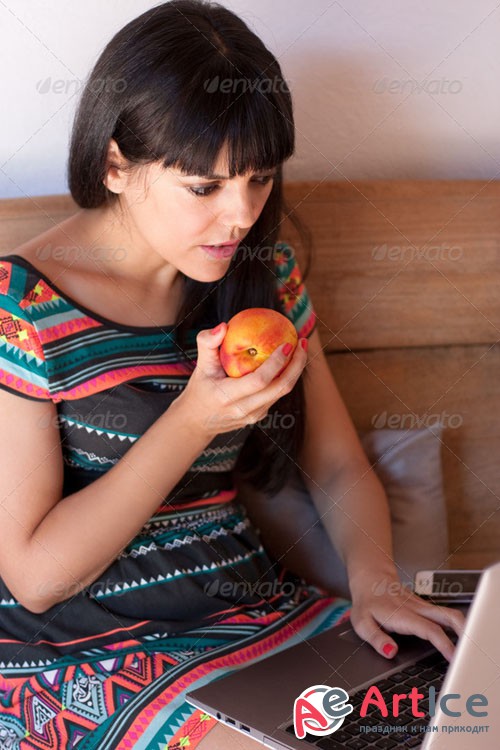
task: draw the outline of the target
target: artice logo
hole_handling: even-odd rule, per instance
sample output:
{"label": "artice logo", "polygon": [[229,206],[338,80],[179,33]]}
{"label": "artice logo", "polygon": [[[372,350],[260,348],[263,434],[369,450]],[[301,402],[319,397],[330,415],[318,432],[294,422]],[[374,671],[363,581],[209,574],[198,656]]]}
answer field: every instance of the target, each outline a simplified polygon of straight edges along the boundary
{"label": "artice logo", "polygon": [[294,730],[298,739],[303,739],[307,733],[320,737],[328,735],[337,730],[341,727],[346,716],[353,711],[353,706],[347,702],[349,698],[348,693],[341,688],[336,687],[332,688],[324,685],[316,685],[306,688],[294,702]]}

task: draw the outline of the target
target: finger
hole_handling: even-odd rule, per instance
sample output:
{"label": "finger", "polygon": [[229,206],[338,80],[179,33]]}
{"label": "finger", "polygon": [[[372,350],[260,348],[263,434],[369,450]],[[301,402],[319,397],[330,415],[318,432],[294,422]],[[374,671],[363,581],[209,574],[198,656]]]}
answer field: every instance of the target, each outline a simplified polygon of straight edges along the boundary
{"label": "finger", "polygon": [[285,354],[284,345],[280,345],[258,369],[260,372],[261,370],[266,377],[268,383],[275,381],[283,372],[291,367],[292,363],[297,361],[297,344],[291,347],[288,344],[288,349]]}
{"label": "finger", "polygon": [[384,632],[375,620],[371,615],[365,615],[359,618],[351,617],[351,623],[357,635],[370,644],[378,653],[386,658],[392,658],[396,655],[398,648],[397,644],[391,636]]}
{"label": "finger", "polygon": [[301,343],[308,340],[306,339],[299,339],[295,348],[290,355],[290,361],[285,363],[280,369],[273,380],[274,383],[278,384],[281,376],[285,371],[285,382],[286,384],[291,377],[295,383],[304,368],[307,364],[308,359],[307,354],[307,347],[305,350]]}
{"label": "finger", "polygon": [[[253,420],[254,422],[265,417],[273,404],[280,398],[290,392],[293,388],[301,374],[301,370],[292,375],[287,375],[287,379],[283,382],[276,379],[276,382],[267,386],[263,389],[246,398],[239,400],[237,405],[241,412],[250,415],[261,415]],[[287,374],[292,367],[291,363],[287,369]]]}
{"label": "finger", "polygon": [[307,353],[301,345],[302,338],[291,356],[291,360],[282,367],[271,383],[267,391],[267,396],[274,402],[287,393],[291,391],[300,377],[307,363]]}
{"label": "finger", "polygon": [[208,377],[215,377],[225,374],[220,362],[219,353],[218,348],[224,339],[226,328],[226,324],[221,322],[220,326],[213,329],[205,329],[199,332],[196,337],[197,351],[197,367]]}
{"label": "finger", "polygon": [[[287,391],[283,386],[283,381],[278,379],[278,373],[286,369],[287,375],[290,369],[290,377],[298,378],[303,367],[302,361],[306,354],[299,345],[287,355],[283,354],[281,345],[254,371],[240,378],[241,388],[240,393],[243,398],[258,395],[264,397],[252,403],[254,409],[261,408],[275,401]],[[276,386],[273,391],[267,390],[276,378]]]}
{"label": "finger", "polygon": [[441,652],[446,659],[450,662],[455,650],[455,646],[443,629],[438,623],[419,613],[413,612],[411,618],[406,618],[405,623],[405,631],[408,627],[409,632],[424,640],[428,640],[437,650]]}
{"label": "finger", "polygon": [[407,634],[412,634],[429,641],[450,661],[456,648],[453,643],[440,625],[455,627],[460,635],[461,629],[461,613],[457,610],[452,611],[445,607],[441,607],[427,602],[416,595],[412,594],[407,600],[404,610],[398,610],[384,620],[383,626],[392,632],[397,632]]}
{"label": "finger", "polygon": [[456,632],[459,637],[462,634],[465,623],[465,617],[461,611],[448,607],[432,604],[419,599],[422,606],[419,606],[418,613],[438,623],[442,626],[451,628]]}

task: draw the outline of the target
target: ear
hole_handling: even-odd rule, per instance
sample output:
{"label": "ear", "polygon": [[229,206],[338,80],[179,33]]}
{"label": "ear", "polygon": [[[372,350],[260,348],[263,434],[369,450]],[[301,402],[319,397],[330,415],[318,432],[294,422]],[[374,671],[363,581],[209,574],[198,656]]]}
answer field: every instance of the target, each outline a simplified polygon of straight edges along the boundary
{"label": "ear", "polygon": [[103,180],[104,185],[112,192],[117,194],[123,192],[128,182],[128,174],[126,170],[128,163],[120,150],[118,145],[112,137],[109,141],[106,162],[106,175]]}

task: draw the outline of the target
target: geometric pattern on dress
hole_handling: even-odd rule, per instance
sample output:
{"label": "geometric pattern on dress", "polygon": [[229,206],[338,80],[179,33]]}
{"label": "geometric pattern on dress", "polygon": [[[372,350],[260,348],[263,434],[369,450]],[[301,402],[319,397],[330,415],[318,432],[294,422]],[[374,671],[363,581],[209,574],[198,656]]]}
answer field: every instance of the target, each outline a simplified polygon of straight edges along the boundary
{"label": "geometric pattern on dress", "polygon": [[0,713],[0,750],[20,750],[20,740],[25,737],[25,730],[20,726],[19,722],[12,717],[3,717]]}
{"label": "geometric pattern on dress", "polygon": [[[266,553],[264,548],[261,544],[258,548],[250,550],[246,555],[242,555],[238,554],[231,558],[223,558],[213,562],[209,565],[205,564],[197,565],[193,568],[177,568],[171,573],[152,575],[147,581],[144,577],[139,581],[134,580],[117,583],[113,583],[103,591],[98,591],[92,590],[92,598],[99,599],[109,596],[129,592],[160,583],[182,579],[188,576],[200,574],[204,571],[209,572],[213,570],[222,569],[226,567],[232,567],[241,562],[250,561],[253,557]],[[217,584],[217,579],[212,583]]]}
{"label": "geometric pattern on dress", "polygon": [[165,750],[182,750],[187,747],[191,749],[196,747],[212,728],[219,723],[216,719],[199,709],[194,709],[192,714],[182,725],[176,733],[169,739],[165,735]]}
{"label": "geometric pattern on dress", "polygon": [[145,686],[151,683],[153,677],[151,661],[145,656],[141,658],[136,654],[134,659],[125,669],[121,670],[124,677],[130,677],[134,685]]}
{"label": "geometric pattern on dress", "polygon": [[[228,671],[274,651],[281,643],[298,641],[344,612],[346,604],[299,583],[293,601],[285,595],[259,595],[257,604],[222,601],[222,609],[198,618],[188,631],[182,622],[153,621],[131,617],[130,641],[102,644],[109,625],[103,613],[101,630],[85,638],[85,650],[78,651],[80,635],[71,620],[67,638],[62,622],[33,640],[23,637],[34,622],[18,603],[2,595],[3,620],[8,621],[10,605],[22,626],[24,614],[28,626],[4,637],[6,646],[0,662],[0,750],[113,750],[124,748],[165,750],[173,745],[193,749],[214,722],[185,702],[185,693],[221,671]],[[193,335],[188,351],[190,361],[181,361],[169,335],[164,330],[137,332],[119,330],[88,315],[58,293],[32,269],[15,260],[0,262],[0,383],[20,395],[59,402],[95,397],[108,390],[130,408],[137,384],[159,381],[171,391],[183,389],[192,372],[197,352]],[[220,481],[201,483],[189,495],[166,499],[125,551],[127,571],[111,578],[118,590],[102,581],[102,588],[117,596],[125,592],[134,603],[130,582],[139,589],[137,597],[158,597],[157,587],[168,582],[176,593],[185,582],[190,596],[199,581],[237,579],[243,569],[249,581],[259,582],[269,563],[245,514],[233,506],[237,491],[220,475]],[[81,442],[65,451],[67,469],[102,473],[111,464],[116,448],[100,463],[99,447],[111,442],[126,449],[142,431],[142,423],[134,410],[126,433],[120,425],[84,424],[92,418],[58,415]],[[315,322],[296,264],[278,255],[276,281],[283,308],[303,337]],[[206,478],[231,470],[240,447],[230,443],[207,447],[193,467]],[[154,549],[168,549],[171,566],[155,566]],[[28,640],[29,658],[19,657],[18,640]],[[92,616],[109,611],[94,600]],[[145,404],[162,398],[162,394],[150,394]],[[134,568],[134,556],[145,569]],[[64,644],[67,650],[58,655],[57,647]],[[219,660],[211,651],[218,648]]]}
{"label": "geometric pattern on dress", "polygon": [[[55,669],[52,673],[52,689],[40,689],[30,695],[28,685],[22,702],[15,705],[23,707],[18,722],[12,715],[4,717],[0,710],[0,750],[71,750],[76,747],[88,750],[124,748],[143,750],[151,748],[194,748],[217,722],[196,710],[184,700],[184,694],[206,680],[211,671],[227,673],[269,653],[287,641],[298,641],[318,631],[322,623],[345,618],[348,612],[345,600],[321,597],[311,588],[305,588],[299,612],[285,605],[280,613],[265,610],[259,625],[253,617],[253,610],[241,618],[256,624],[248,636],[241,625],[234,624],[232,638],[229,617],[217,624],[175,637],[165,635],[164,639],[151,644],[152,653],[145,652],[143,647],[131,654],[129,644],[120,644],[127,652],[126,656],[120,655],[118,646],[113,658],[101,658],[94,666],[104,674],[89,673],[89,664],[75,665],[64,673],[60,669],[58,679],[71,678],[66,682],[55,684]],[[202,634],[210,640],[219,640],[221,647],[203,649]],[[162,717],[158,731],[151,731],[152,721]],[[168,648],[178,640],[186,644],[185,648]],[[106,740],[108,734],[113,737],[110,745]]]}
{"label": "geometric pattern on dress", "polygon": [[60,713],[60,699],[48,691],[44,692],[38,691],[34,693],[29,685],[24,695],[21,705],[27,732],[31,742],[37,743],[33,745],[38,748],[50,748],[57,747],[57,731],[56,724],[57,718]]}
{"label": "geometric pattern on dress", "polygon": [[124,433],[113,432],[98,428],[88,424],[82,423],[77,420],[61,414],[58,419],[62,423],[66,423],[76,429],[81,429],[90,434],[95,433],[100,436],[105,435],[111,439],[116,438],[120,441],[128,441],[131,443],[135,442],[141,435],[131,435]]}
{"label": "geometric pattern on dress", "polygon": [[226,536],[230,534],[239,534],[250,525],[248,517],[243,520],[239,520],[232,529],[225,527],[217,527],[212,529],[210,533],[196,534],[191,534],[186,530],[185,535],[180,535],[171,542],[162,542],[158,532],[152,540],[152,534],[148,540],[140,543],[138,540],[134,547],[130,543],[129,548],[125,548],[120,555],[119,559],[123,559],[127,557],[137,558],[138,557],[160,549],[170,550],[177,549],[201,540],[205,542],[209,542],[222,536]]}
{"label": "geometric pattern on dress", "polygon": [[108,716],[105,705],[103,683],[106,677],[96,674],[87,674],[80,668],[77,670],[74,678],[68,682],[63,684],[62,693],[64,705],[75,714],[99,724]]}

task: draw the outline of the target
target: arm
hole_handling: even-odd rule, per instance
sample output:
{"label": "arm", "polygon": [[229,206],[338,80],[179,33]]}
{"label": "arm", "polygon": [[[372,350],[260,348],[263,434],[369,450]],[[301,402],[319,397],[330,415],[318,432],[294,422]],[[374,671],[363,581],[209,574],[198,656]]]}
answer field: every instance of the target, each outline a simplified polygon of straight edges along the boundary
{"label": "arm", "polygon": [[326,530],[346,567],[351,587],[372,566],[396,576],[395,565],[392,558],[392,543],[389,510],[384,488],[371,468],[346,408],[339,393],[322,349],[317,328],[309,337],[308,376],[305,380],[306,400],[306,432],[300,467],[304,482],[310,493]]}
{"label": "arm", "polygon": [[34,611],[41,612],[77,593],[93,582],[118,556],[127,544],[132,540],[214,436],[192,430],[179,396],[110,470],[91,484],[57,502],[32,533],[26,550],[27,570],[31,570],[35,593],[32,606]]}
{"label": "arm", "polygon": [[3,465],[9,468],[0,476],[0,574],[15,598],[26,608],[35,613],[41,613],[89,585],[109,566],[144,524],[210,441],[210,435],[189,429],[190,422],[179,397],[106,474],[81,490],[62,498],[63,464],[56,408],[51,401],[32,401],[0,389],[0,410],[2,417],[0,444]]}
{"label": "arm", "polygon": [[[309,337],[308,376],[305,380],[306,402],[306,432],[300,467],[303,478],[327,532],[346,565],[353,604],[352,623],[359,635],[370,642],[381,654],[394,656],[397,644],[381,630],[379,625],[404,633],[413,633],[429,640],[449,658],[453,651],[452,643],[439,625],[453,626],[458,632],[464,620],[459,611],[431,605],[397,585],[399,581],[392,555],[390,515],[384,488],[370,466],[333,378],[322,349],[318,330]],[[392,646],[392,652],[383,653],[386,645]],[[380,594],[380,584],[387,584]]]}

